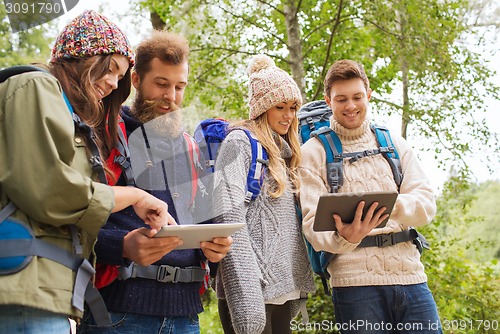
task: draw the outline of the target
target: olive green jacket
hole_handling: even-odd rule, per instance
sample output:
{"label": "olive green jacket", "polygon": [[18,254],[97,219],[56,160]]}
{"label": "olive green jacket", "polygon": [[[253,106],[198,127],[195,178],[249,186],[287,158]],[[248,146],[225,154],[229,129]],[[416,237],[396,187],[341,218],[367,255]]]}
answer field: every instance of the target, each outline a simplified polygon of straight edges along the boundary
{"label": "olive green jacket", "polygon": [[[31,226],[35,235],[66,249],[72,251],[71,237],[66,225],[75,224],[79,229],[85,256],[89,256],[100,228],[106,221],[114,205],[114,195],[111,187],[94,181],[91,166],[86,152],[85,141],[75,133],[72,117],[64,101],[60,84],[54,77],[47,73],[39,72],[32,72],[12,77],[0,85],[0,208],[4,207],[10,199],[18,208],[13,217]],[[18,273],[0,276],[0,304],[12,304],[30,306],[58,313],[76,316],[81,316],[80,312],[71,306],[71,299],[75,274],[69,269],[50,260],[35,257],[27,267]]]}

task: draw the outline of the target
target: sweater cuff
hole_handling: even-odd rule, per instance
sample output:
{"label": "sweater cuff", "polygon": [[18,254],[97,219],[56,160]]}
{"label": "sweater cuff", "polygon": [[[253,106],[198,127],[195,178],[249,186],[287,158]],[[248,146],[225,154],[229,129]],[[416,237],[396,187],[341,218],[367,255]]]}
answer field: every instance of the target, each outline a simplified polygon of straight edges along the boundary
{"label": "sweater cuff", "polygon": [[234,326],[233,322],[233,327],[236,333],[239,334],[260,334],[264,331],[265,325],[265,320],[262,324],[256,321],[254,322],[243,324],[239,324],[239,326]]}
{"label": "sweater cuff", "polygon": [[359,242],[357,243],[352,243],[347,240],[337,232],[332,234],[334,235],[334,239],[339,245],[339,249],[343,250],[342,251],[341,253],[349,252],[355,249],[359,244]]}

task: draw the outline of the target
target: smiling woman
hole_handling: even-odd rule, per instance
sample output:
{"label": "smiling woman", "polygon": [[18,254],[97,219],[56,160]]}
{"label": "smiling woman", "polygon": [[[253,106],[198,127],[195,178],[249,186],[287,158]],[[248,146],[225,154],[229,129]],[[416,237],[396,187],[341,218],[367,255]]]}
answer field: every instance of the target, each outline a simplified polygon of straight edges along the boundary
{"label": "smiling woman", "polygon": [[[295,197],[300,188],[297,170],[301,155],[298,134],[298,121],[295,115],[302,102],[301,94],[297,85],[290,75],[276,66],[271,57],[259,55],[251,59],[248,67],[249,83],[249,119],[232,125],[233,129],[227,136],[220,147],[215,167],[214,195],[216,203],[215,212],[220,213],[221,222],[245,222],[247,227],[235,233],[232,250],[220,263],[216,282],[220,319],[226,333],[262,333],[265,327],[267,333],[290,333],[290,321],[297,314],[302,296],[315,290],[311,271],[295,210]],[[252,160],[254,142],[252,136],[263,146],[269,158],[262,175],[261,190],[253,200],[249,200],[245,187]],[[248,136],[241,128],[253,134]],[[262,273],[262,277],[258,277],[255,272]]]}
{"label": "smiling woman", "polygon": [[[35,68],[7,77],[0,85],[0,94],[3,98],[0,107],[0,180],[0,223],[2,240],[0,250],[0,324],[0,333],[24,332],[53,334],[69,331],[68,316],[81,317],[85,300],[93,312],[100,299],[86,300],[90,295],[99,296],[90,280],[93,270],[88,260],[99,230],[111,213],[131,206],[139,217],[154,230],[168,223],[175,224],[164,202],[137,188],[112,186],[118,177],[109,166],[116,162],[107,160],[117,140],[118,116],[119,108],[129,95],[131,87],[131,69],[134,59],[131,47],[122,31],[105,17],[94,11],[85,11],[70,22],[60,33],[52,50],[51,62],[46,71]],[[23,243],[17,248],[4,246],[20,237],[19,228],[39,247],[23,247]],[[109,319],[107,312],[96,312],[104,325]],[[26,257],[22,267],[10,263],[21,256]],[[81,264],[76,269],[74,263]],[[33,282],[27,285],[22,282]]]}
{"label": "smiling woman", "polygon": [[126,75],[129,68],[129,60],[125,56],[118,54],[113,54],[106,74],[94,82],[94,87],[96,91],[97,100],[101,101],[104,98],[112,93],[112,91],[118,88],[118,82]]}

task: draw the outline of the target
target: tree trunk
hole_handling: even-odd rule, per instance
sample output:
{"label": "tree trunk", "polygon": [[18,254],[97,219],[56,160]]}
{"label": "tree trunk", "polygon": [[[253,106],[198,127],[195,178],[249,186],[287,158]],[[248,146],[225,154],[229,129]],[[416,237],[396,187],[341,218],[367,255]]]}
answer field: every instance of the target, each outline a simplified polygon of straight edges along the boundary
{"label": "tree trunk", "polygon": [[[404,52],[402,52],[400,61],[401,65],[402,79],[403,103],[402,107],[401,130],[401,136],[406,139],[408,126],[410,120],[409,113],[410,109],[409,100],[409,66],[407,61],[405,58]],[[405,30],[406,22],[405,13],[398,10],[396,12],[397,21],[400,24],[396,24],[399,30],[399,42],[401,50],[405,50]]]}
{"label": "tree trunk", "polygon": [[406,139],[407,137],[407,130],[410,119],[409,112],[410,108],[409,101],[409,80],[408,75],[409,71],[407,62],[403,58],[402,65],[402,74],[403,96],[403,108],[401,124],[401,136]]}
{"label": "tree trunk", "polygon": [[165,28],[166,24],[161,18],[158,14],[157,12],[152,9],[150,9],[150,18],[152,25],[155,30],[162,30]]}
{"label": "tree trunk", "polygon": [[302,49],[300,31],[300,26],[298,20],[296,4],[294,0],[288,0],[284,7],[287,36],[287,46],[290,56],[290,64],[292,76],[299,88],[304,102],[306,101],[305,88],[304,70],[302,58]]}

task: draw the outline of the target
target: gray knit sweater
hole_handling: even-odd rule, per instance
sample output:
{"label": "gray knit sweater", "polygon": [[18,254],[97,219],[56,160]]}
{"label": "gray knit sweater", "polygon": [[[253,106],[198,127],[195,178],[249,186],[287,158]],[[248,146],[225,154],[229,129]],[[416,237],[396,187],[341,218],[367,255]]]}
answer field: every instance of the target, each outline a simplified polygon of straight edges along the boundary
{"label": "gray knit sweater", "polygon": [[[281,197],[272,199],[266,190],[275,183],[268,172],[265,176],[264,185],[258,197],[248,204],[244,203],[246,179],[251,159],[251,149],[249,140],[243,131],[232,131],[221,146],[216,163],[214,194],[216,201],[216,209],[225,223],[238,222],[246,222],[247,227],[233,235],[234,242],[229,253],[220,263],[216,281],[217,298],[225,298],[228,304],[234,329],[238,333],[244,334],[261,333],[266,324],[265,302],[280,297],[293,291],[313,292],[315,288],[312,278],[312,274],[296,214],[294,200],[290,181],[289,187]],[[282,145],[282,158],[289,159],[292,153],[287,143],[280,138]],[[299,302],[297,299],[293,308],[296,314]]]}

